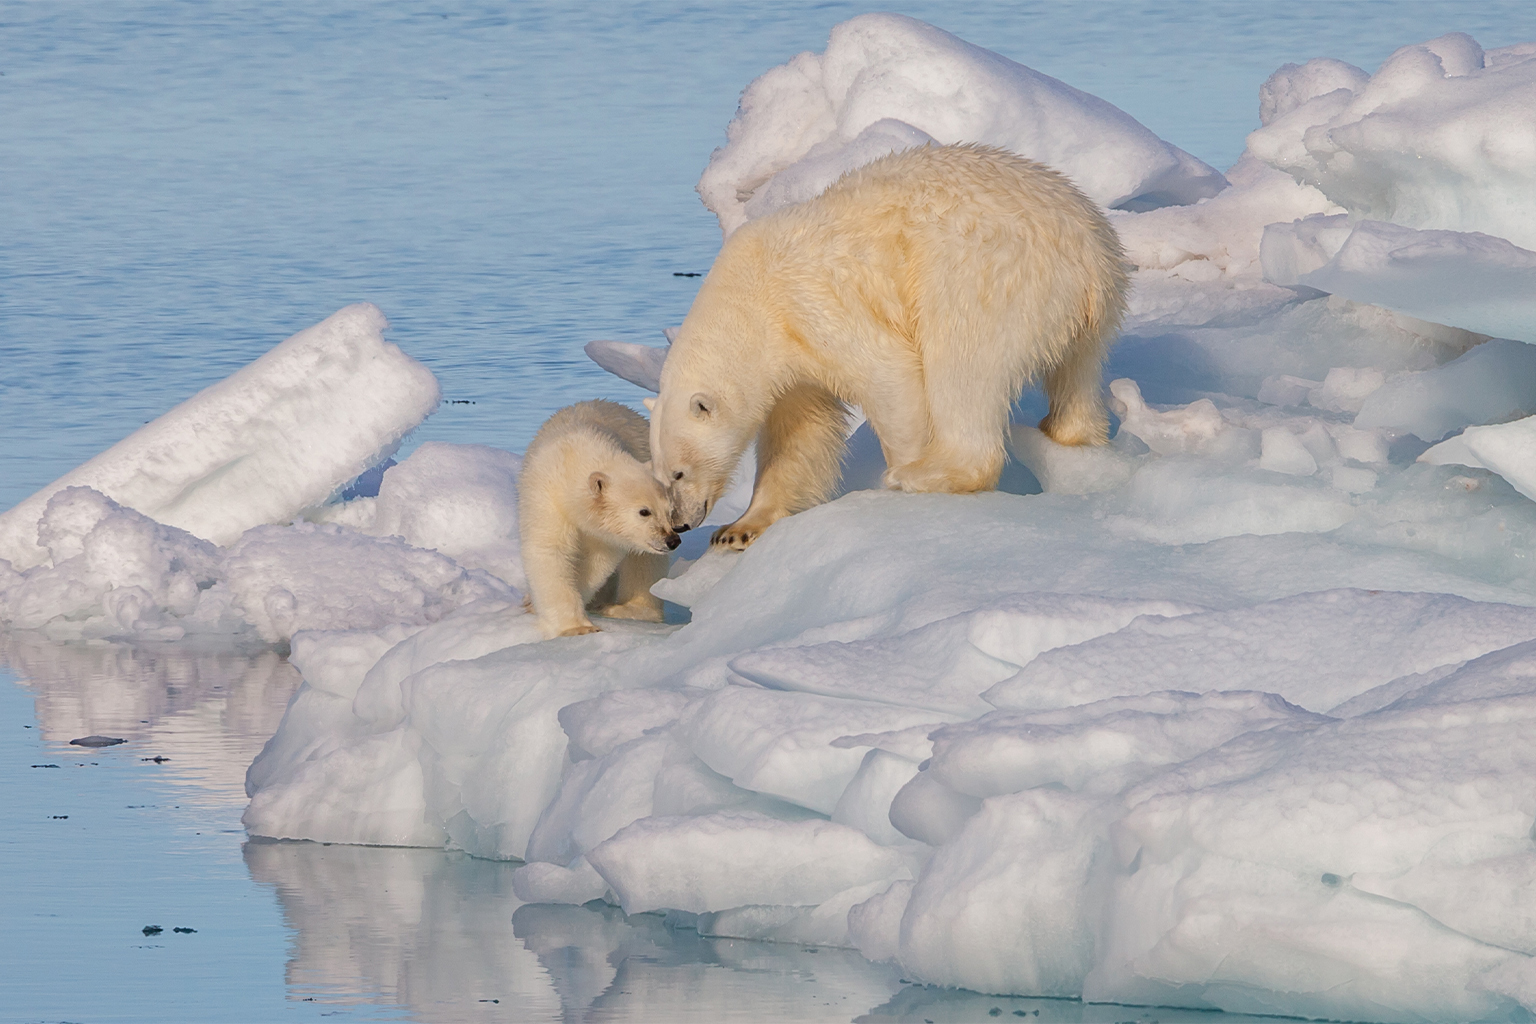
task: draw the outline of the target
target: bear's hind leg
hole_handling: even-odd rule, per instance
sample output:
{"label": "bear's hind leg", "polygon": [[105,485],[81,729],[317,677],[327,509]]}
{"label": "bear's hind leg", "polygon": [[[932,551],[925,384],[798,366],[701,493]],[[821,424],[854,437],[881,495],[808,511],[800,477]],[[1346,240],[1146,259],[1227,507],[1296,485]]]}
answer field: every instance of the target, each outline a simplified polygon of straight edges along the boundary
{"label": "bear's hind leg", "polygon": [[669,560],[666,555],[647,552],[634,552],[624,557],[611,581],[611,602],[592,609],[597,615],[612,618],[656,622],[663,621],[662,601],[650,593],[650,587],[666,575]]}
{"label": "bear's hind leg", "polygon": [[888,469],[886,476],[887,485],[912,493],[965,493],[995,489],[1006,459],[1005,436],[1014,383],[1007,374],[978,360],[950,359],[923,364],[932,436],[918,460]]}
{"label": "bear's hind leg", "polygon": [[816,385],[798,385],[787,392],[772,409],[757,439],[758,466],[751,505],[737,521],[716,531],[710,544],[742,551],[778,520],[826,501],[839,481],[848,415],[846,407],[828,391]]}
{"label": "bear's hind leg", "polygon": [[1091,318],[1080,330],[1061,361],[1044,375],[1044,387],[1049,403],[1048,415],[1039,423],[1039,429],[1055,442],[1065,445],[1098,445],[1108,441],[1108,419],[1102,395],[1102,375],[1107,346],[1101,326]]}

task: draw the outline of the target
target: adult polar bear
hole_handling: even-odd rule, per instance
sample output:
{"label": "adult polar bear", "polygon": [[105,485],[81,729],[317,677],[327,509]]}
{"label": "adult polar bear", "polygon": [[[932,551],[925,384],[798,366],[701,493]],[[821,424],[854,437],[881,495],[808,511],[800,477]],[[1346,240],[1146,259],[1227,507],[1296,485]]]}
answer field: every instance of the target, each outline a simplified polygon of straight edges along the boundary
{"label": "adult polar bear", "polygon": [[718,530],[712,542],[742,550],[778,519],[825,501],[839,478],[848,402],[860,406],[880,441],[886,461],[885,485],[910,492],[970,492],[995,488],[1004,462],[1009,409],[1028,381],[1043,380],[1050,407],[1040,427],[1052,440],[1069,445],[1103,444],[1108,431],[1099,378],[1108,347],[1124,313],[1128,277],[1120,242],[1104,214],[1062,175],[1016,155],[982,146],[924,146],[884,157],[846,175],[816,198],[748,223],[727,239],[671,347],[652,406],[651,447],[656,475],[671,489],[676,528],[697,527],[722,494],[741,455],[756,437],[758,465],[752,501],[739,520]]}

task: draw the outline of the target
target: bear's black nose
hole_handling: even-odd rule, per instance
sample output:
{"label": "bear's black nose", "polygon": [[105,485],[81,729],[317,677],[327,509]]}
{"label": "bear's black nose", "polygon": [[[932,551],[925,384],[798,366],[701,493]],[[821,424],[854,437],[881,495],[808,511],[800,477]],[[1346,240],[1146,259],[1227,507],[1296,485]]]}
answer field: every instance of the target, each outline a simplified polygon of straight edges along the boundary
{"label": "bear's black nose", "polygon": [[674,550],[681,544],[680,537],[675,533],[669,533],[666,539],[666,545],[669,550]]}

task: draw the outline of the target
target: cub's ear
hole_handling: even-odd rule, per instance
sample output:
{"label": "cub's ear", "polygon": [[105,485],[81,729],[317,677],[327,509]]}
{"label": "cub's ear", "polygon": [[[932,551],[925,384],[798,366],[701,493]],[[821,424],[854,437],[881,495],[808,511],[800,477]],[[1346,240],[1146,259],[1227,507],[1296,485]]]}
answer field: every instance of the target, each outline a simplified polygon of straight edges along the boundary
{"label": "cub's ear", "polygon": [[693,395],[690,401],[690,411],[695,418],[706,419],[712,416],[717,406],[717,400],[713,394],[701,392]]}
{"label": "cub's ear", "polygon": [[652,397],[644,397],[642,400],[642,404],[647,408],[648,412],[654,413],[656,404],[656,399]]}
{"label": "cub's ear", "polygon": [[599,471],[595,471],[589,475],[589,487],[594,498],[602,498],[605,489],[609,486],[609,480],[606,474]]}

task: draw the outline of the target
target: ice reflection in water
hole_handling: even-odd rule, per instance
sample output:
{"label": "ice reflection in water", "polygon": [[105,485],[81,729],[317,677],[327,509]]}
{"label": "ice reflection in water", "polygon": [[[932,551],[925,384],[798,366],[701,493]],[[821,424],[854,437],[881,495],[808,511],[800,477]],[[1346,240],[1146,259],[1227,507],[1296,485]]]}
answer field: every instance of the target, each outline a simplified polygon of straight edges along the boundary
{"label": "ice reflection in water", "polygon": [[7,668],[34,694],[37,719],[45,740],[62,744],[88,735],[106,735],[131,741],[144,750],[176,751],[175,768],[162,774],[188,786],[187,799],[210,803],[232,802],[244,807],[244,771],[279,724],[289,699],[302,679],[280,653],[267,647],[244,651],[228,647],[201,649],[187,643],[139,646],[113,642],[56,644],[33,634],[0,632],[0,668]]}

